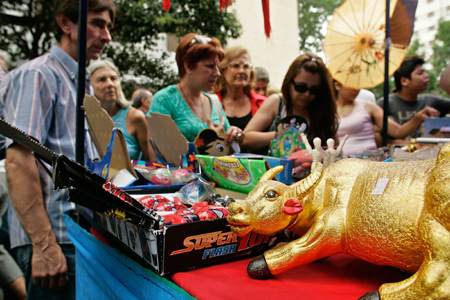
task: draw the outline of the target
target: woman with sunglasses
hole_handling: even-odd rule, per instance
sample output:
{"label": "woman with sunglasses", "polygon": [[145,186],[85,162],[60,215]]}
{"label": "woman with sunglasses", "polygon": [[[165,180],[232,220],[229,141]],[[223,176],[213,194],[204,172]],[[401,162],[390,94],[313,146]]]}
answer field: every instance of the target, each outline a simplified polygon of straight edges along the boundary
{"label": "woman with sunglasses", "polygon": [[[348,139],[343,147],[343,157],[355,157],[365,152],[377,149],[374,130],[374,124],[383,129],[383,109],[375,103],[363,101],[357,98],[360,90],[344,86],[335,80],[334,85],[337,97],[337,109],[340,120],[337,135],[341,139],[348,134]],[[401,125],[391,119],[388,119],[388,134],[392,137],[402,139],[413,133],[425,118],[435,116],[439,113],[436,109],[427,106],[407,122]]]}
{"label": "woman with sunglasses", "polygon": [[264,101],[266,97],[252,92],[252,85],[254,82],[256,74],[252,66],[250,56],[246,48],[239,46],[235,46],[226,50],[224,59],[220,63],[219,67],[221,75],[217,81],[214,90],[222,103],[226,114],[231,125],[237,126],[243,130]]}
{"label": "woman with sunglasses", "polygon": [[281,90],[282,94],[275,94],[268,97],[264,102],[248,124],[244,130],[245,134],[243,146],[251,150],[265,148],[267,149],[271,141],[275,136],[275,130],[277,127],[277,121],[291,115],[298,115],[305,118],[309,124],[307,132],[307,137],[310,144],[313,144],[313,138],[320,137],[324,146],[328,138],[335,138],[338,124],[335,101],[332,86],[332,79],[327,69],[320,58],[314,54],[307,53],[296,58],[290,66],[284,78]]}
{"label": "woman with sunglasses", "polygon": [[193,33],[189,33],[182,38],[176,50],[176,59],[180,81],[178,84],[169,86],[156,93],[153,98],[150,109],[147,115],[151,116],[151,112],[165,114],[170,116],[188,141],[193,142],[201,130],[207,128],[211,128],[220,133],[225,132],[225,144],[229,145],[234,141],[241,142],[244,137],[242,130],[234,126],[231,126],[219,102],[215,103],[207,92],[211,92],[218,77],[220,76],[219,65],[220,60],[225,56],[219,40],[215,38],[211,38]]}

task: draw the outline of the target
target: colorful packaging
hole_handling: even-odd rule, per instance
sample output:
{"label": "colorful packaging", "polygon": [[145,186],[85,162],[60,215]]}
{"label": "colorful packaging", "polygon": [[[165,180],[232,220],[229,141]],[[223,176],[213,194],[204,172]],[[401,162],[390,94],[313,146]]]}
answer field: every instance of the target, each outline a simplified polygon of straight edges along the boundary
{"label": "colorful packaging", "polygon": [[258,159],[252,159],[240,158],[229,156],[221,156],[219,157],[203,155],[196,155],[202,170],[208,179],[214,182],[219,186],[245,193],[249,193],[256,185],[259,179],[265,172],[268,168],[268,166],[264,160]]}

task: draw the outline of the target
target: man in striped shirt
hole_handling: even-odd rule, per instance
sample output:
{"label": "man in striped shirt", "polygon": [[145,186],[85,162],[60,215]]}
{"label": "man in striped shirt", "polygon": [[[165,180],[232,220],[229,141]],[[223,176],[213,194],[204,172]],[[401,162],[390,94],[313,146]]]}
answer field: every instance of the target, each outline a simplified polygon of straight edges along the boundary
{"label": "man in striped shirt", "polygon": [[[54,191],[52,180],[36,163],[30,151],[8,139],[6,167],[11,200],[14,211],[9,210],[11,247],[15,253],[25,275],[29,299],[75,299],[75,275],[74,248],[68,236],[63,216],[64,211],[73,208],[71,203],[67,201],[68,195],[67,190]],[[43,145],[56,152],[75,159],[76,94],[77,78],[78,0],[55,0],[55,13],[57,25],[56,37],[58,42],[49,52],[25,64],[9,73],[0,86],[0,100],[5,106],[4,116],[6,121],[34,137]],[[86,55],[88,59],[97,59],[107,43],[112,40],[109,31],[115,16],[115,6],[112,0],[88,0]],[[89,82],[85,85],[89,88]]]}

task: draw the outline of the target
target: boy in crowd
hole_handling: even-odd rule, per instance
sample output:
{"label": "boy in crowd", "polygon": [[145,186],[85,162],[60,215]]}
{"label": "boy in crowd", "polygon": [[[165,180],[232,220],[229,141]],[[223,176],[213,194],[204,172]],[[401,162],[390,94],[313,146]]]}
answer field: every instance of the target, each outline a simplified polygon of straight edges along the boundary
{"label": "boy in crowd", "polygon": [[[423,67],[424,59],[416,55],[412,55],[405,58],[400,67],[394,74],[395,86],[394,93],[389,95],[388,103],[389,103],[388,115],[401,125],[408,121],[418,112],[428,106],[435,108],[438,111],[435,111],[433,117],[444,117],[450,110],[450,99],[443,98],[432,94],[419,94],[427,89],[429,80],[428,75]],[[419,137],[422,133],[421,125],[411,137]],[[383,108],[383,98],[378,99],[377,104]]]}

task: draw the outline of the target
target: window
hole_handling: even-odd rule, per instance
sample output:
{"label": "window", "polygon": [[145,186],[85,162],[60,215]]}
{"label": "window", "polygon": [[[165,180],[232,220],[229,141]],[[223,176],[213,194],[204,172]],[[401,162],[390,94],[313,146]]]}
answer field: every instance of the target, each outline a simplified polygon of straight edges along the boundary
{"label": "window", "polygon": [[429,18],[434,16],[434,12],[431,12],[426,15],[429,17]]}
{"label": "window", "polygon": [[428,29],[428,31],[433,31],[435,28],[435,26],[430,26]]}
{"label": "window", "polygon": [[427,3],[432,3],[434,1],[432,0],[427,0]]}

